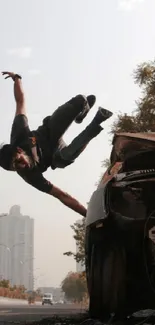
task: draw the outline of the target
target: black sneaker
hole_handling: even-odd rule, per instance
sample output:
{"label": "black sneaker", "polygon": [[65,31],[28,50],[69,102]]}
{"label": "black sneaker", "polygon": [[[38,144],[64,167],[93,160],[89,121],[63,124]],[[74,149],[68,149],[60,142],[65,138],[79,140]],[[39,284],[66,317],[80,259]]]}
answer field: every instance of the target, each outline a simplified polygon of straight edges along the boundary
{"label": "black sneaker", "polygon": [[110,118],[113,114],[112,112],[108,110],[101,107],[100,108],[99,106],[98,111],[95,116],[93,120],[95,122],[99,125],[100,124]]}
{"label": "black sneaker", "polygon": [[92,108],[96,101],[96,97],[94,95],[90,95],[86,97],[86,100],[83,111],[79,113],[77,117],[75,118],[75,122],[77,123],[81,123],[88,113],[91,108]]}

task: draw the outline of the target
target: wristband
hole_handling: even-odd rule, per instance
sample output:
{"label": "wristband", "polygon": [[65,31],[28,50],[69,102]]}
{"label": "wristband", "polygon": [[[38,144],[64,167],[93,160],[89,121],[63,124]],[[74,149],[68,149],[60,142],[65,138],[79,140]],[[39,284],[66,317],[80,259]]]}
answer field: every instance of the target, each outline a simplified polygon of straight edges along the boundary
{"label": "wristband", "polygon": [[13,78],[13,82],[14,80],[15,82],[16,78],[21,79],[23,78],[19,75],[17,74],[15,74]]}

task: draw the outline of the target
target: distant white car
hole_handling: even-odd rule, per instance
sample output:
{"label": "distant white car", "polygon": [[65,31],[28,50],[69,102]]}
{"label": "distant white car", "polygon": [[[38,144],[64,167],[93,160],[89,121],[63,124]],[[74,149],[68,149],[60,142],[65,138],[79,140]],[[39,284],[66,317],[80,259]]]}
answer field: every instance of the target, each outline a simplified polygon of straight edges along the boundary
{"label": "distant white car", "polygon": [[53,303],[53,295],[50,293],[45,293],[42,298],[42,305],[47,304],[53,305],[54,301]]}

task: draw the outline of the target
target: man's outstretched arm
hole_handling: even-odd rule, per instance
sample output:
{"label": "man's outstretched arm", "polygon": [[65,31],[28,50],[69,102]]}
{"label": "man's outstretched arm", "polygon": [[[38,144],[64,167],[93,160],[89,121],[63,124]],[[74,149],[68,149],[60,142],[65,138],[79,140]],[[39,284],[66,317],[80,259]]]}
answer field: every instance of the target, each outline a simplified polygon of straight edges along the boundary
{"label": "man's outstretched arm", "polygon": [[53,185],[51,191],[50,190],[49,194],[60,200],[63,204],[67,206],[71,209],[83,216],[85,217],[87,212],[86,208],[82,205],[74,198],[67,193],[66,193],[57,187]]}
{"label": "man's outstretched arm", "polygon": [[16,111],[15,115],[22,115],[20,114],[26,115],[25,102],[25,98],[23,89],[22,84],[21,77],[19,75],[12,72],[5,72],[7,71],[1,73],[6,76],[5,79],[12,78],[12,79],[14,82],[14,95],[16,103]]}
{"label": "man's outstretched arm", "polygon": [[63,204],[67,206],[74,211],[85,217],[87,211],[85,207],[81,204],[74,198],[49,182],[44,177],[40,172],[34,169],[30,170],[26,170],[22,171],[23,170],[18,171],[18,174],[28,183],[32,186],[39,190],[52,196],[56,198],[62,202]]}

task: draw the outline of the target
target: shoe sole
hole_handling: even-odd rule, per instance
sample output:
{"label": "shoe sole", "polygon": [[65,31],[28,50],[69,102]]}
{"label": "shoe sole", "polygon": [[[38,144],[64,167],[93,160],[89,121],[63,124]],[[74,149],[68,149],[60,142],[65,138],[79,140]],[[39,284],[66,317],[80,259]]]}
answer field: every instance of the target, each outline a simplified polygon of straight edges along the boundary
{"label": "shoe sole", "polygon": [[102,113],[101,114],[104,116],[106,117],[104,118],[108,118],[107,119],[111,117],[113,114],[112,112],[108,110],[101,107],[100,106],[98,110]]}
{"label": "shoe sole", "polygon": [[81,112],[77,117],[75,120],[75,122],[79,124],[82,123],[83,120],[87,115],[89,111],[94,105],[96,101],[96,97],[94,95],[90,95],[86,97],[88,103],[90,108],[89,110],[83,113]]}
{"label": "shoe sole", "polygon": [[96,101],[96,97],[94,95],[91,95],[87,96],[87,99],[90,109],[93,107]]}

